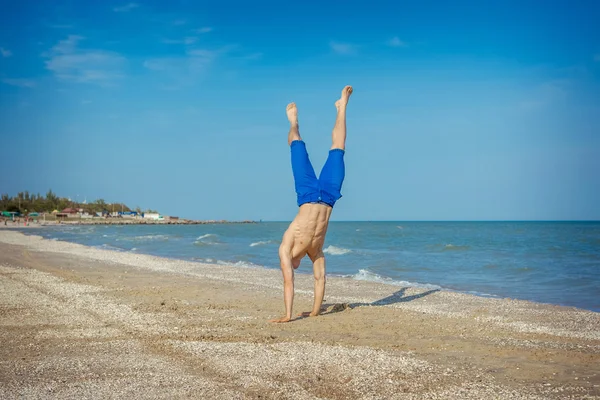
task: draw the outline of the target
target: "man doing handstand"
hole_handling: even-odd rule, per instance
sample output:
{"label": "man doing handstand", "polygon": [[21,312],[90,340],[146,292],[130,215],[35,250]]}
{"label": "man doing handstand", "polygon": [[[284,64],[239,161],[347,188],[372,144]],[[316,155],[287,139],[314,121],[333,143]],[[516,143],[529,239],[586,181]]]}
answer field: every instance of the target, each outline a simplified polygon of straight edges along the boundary
{"label": "man doing handstand", "polygon": [[317,178],[308,156],[305,144],[299,134],[297,110],[295,103],[290,103],[287,107],[287,116],[290,123],[288,141],[291,151],[291,162],[299,211],[284,234],[279,250],[280,263],[284,282],[284,300],[286,315],[270,322],[287,322],[291,320],[294,294],[294,269],[298,268],[303,257],[307,254],[313,263],[314,281],[314,302],[312,311],[300,314],[304,316],[317,316],[320,312],[325,290],[325,261],[323,246],[333,206],[342,196],[341,189],[345,174],[344,158],[346,135],[346,110],[348,101],[353,90],[351,86],[346,86],[342,91],[340,100],[336,101],[337,117],[332,133],[332,145],[326,162]]}

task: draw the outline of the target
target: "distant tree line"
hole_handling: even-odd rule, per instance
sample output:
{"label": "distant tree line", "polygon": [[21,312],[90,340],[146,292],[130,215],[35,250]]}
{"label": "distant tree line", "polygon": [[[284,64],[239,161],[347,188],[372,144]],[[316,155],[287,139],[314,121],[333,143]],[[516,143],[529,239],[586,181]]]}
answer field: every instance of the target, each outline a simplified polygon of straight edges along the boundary
{"label": "distant tree line", "polygon": [[[92,202],[86,203],[79,203],[67,198],[58,196],[50,189],[44,197],[40,194],[31,194],[27,191],[23,192],[19,192],[16,196],[12,197],[7,194],[2,194],[0,198],[0,211],[18,212],[22,214],[33,212],[51,212],[54,210],[62,211],[67,208],[82,209],[90,214],[105,211],[111,212],[124,211],[134,211],[129,207],[122,203],[108,203],[103,199],[98,199]],[[139,213],[143,212],[139,206],[134,209]],[[155,212],[152,209],[145,212]]]}

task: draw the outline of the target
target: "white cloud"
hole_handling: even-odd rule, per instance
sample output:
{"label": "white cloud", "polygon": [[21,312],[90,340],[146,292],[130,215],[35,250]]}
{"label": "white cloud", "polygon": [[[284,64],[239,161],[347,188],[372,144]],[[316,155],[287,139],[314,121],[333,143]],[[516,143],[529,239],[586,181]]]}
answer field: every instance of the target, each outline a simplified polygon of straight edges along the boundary
{"label": "white cloud", "polygon": [[2,47],[0,47],[0,52],[2,56],[2,57],[7,58],[12,56],[12,52],[9,50]]}
{"label": "white cloud", "polygon": [[196,73],[201,71],[213,61],[216,56],[214,52],[206,50],[193,50],[188,52],[188,56],[168,57],[154,58],[146,60],[143,64],[144,67],[150,70],[157,71],[163,71],[170,75],[175,75],[179,74],[183,75]]}
{"label": "white cloud", "polygon": [[78,47],[80,42],[85,38],[77,35],[71,35],[66,39],[61,41],[46,53],[41,55],[47,59],[46,63],[46,68],[54,73],[57,78],[61,80],[83,83],[95,83],[103,85],[109,85],[114,84],[114,81],[122,77],[122,70],[126,60],[120,55],[116,53],[108,51],[96,49],[82,49]]}
{"label": "white cloud", "polygon": [[36,85],[35,81],[29,79],[11,78],[3,78],[2,81],[4,83],[13,86],[28,88],[32,88],[36,86]]}
{"label": "white cloud", "polygon": [[394,37],[388,41],[388,45],[392,47],[407,47],[407,43],[399,39],[399,37]]}
{"label": "white cloud", "polygon": [[218,50],[196,49],[192,49],[187,52],[188,55],[194,57],[199,57],[207,59],[213,59],[217,56],[219,52]]}
{"label": "white cloud", "polygon": [[352,44],[332,41],[331,40],[330,45],[331,49],[338,54],[347,55],[353,55],[357,53],[357,48],[356,46]]}
{"label": "white cloud", "polygon": [[163,38],[162,43],[169,44],[181,44],[190,45],[196,42],[199,39],[196,37],[186,37],[182,39],[164,39]]}
{"label": "white cloud", "polygon": [[201,27],[203,28],[195,29],[194,32],[199,34],[208,33],[212,31],[214,29],[210,27]]}
{"label": "white cloud", "polygon": [[122,6],[117,7],[113,8],[113,11],[118,12],[127,12],[139,7],[139,4],[135,3],[129,3]]}
{"label": "white cloud", "polygon": [[157,77],[165,80],[163,87],[173,90],[183,87],[193,85],[201,79],[216,59],[223,56],[233,50],[236,46],[226,46],[216,50],[200,49],[189,49],[184,55],[171,57],[152,58],[144,61],[143,66],[150,71],[157,74]]}

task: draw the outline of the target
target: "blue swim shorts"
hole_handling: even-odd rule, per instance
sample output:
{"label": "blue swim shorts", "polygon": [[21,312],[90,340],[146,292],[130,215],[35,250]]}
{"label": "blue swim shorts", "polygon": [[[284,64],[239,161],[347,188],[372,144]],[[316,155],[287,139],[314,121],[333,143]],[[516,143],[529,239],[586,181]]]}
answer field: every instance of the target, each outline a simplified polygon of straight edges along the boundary
{"label": "blue swim shorts", "polygon": [[323,203],[332,207],[342,197],[341,190],[342,185],[345,175],[345,170],[344,157],[345,151],[341,149],[331,149],[326,162],[321,171],[319,178],[317,178],[307,152],[305,143],[300,140],[295,140],[290,144],[291,154],[291,161],[298,206],[308,203]]}

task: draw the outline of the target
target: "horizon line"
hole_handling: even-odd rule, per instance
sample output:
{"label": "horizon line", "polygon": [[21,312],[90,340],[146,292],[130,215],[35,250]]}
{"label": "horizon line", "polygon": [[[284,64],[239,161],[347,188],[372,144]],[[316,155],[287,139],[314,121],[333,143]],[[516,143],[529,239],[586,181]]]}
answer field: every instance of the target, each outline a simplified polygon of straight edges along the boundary
{"label": "horizon line", "polygon": [[[372,220],[368,220],[330,220],[330,222],[600,222],[600,219],[576,219],[572,220],[568,219],[547,220],[543,219],[537,220],[511,220],[513,219],[505,220],[392,220],[378,220],[380,219]],[[254,222],[260,221],[265,222],[290,222],[287,220],[258,220]]]}

